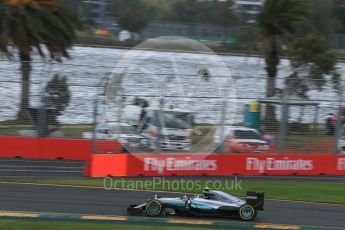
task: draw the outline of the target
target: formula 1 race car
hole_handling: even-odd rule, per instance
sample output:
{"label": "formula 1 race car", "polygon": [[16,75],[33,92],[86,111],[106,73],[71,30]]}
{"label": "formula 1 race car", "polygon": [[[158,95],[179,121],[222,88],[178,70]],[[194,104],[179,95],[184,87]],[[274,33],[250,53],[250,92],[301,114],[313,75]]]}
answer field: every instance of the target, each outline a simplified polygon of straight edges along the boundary
{"label": "formula 1 race car", "polygon": [[202,195],[189,196],[185,195],[181,197],[173,198],[159,198],[157,195],[141,205],[130,205],[127,209],[127,215],[146,215],[151,217],[155,217],[168,215],[187,216],[191,215],[208,216],[231,216],[235,215],[241,218],[242,220],[247,221],[253,220],[256,216],[258,211],[264,211],[264,192],[247,192],[246,200],[239,199],[224,192],[215,190],[205,189]]}

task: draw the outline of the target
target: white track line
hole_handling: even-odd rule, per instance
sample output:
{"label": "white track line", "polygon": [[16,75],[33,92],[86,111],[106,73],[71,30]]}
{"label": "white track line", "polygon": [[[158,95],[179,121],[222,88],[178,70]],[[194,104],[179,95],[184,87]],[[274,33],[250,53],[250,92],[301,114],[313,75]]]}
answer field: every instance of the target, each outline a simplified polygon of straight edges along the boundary
{"label": "white track line", "polygon": [[302,179],[317,180],[344,180],[345,182],[345,176],[328,177],[320,176],[321,177],[313,176],[309,176],[311,177],[305,176],[242,176],[240,175],[237,177],[241,178],[246,179],[244,178],[257,179],[295,179],[298,183],[298,179]]}

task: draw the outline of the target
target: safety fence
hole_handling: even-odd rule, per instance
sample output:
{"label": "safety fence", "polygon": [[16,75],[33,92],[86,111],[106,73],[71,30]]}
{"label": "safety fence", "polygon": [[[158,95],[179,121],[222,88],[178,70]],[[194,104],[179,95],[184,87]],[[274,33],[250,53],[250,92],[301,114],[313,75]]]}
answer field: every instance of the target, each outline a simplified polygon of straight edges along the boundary
{"label": "safety fence", "polygon": [[[219,153],[237,153],[333,154],[345,152],[345,141],[343,124],[345,113],[343,91],[344,79],[340,78],[335,87],[328,75],[321,79],[303,80],[291,88],[286,87],[286,77],[291,75],[292,71],[287,60],[283,60],[269,96],[267,92],[267,80],[263,58],[254,57],[222,56],[213,61],[214,55],[144,51],[133,51],[99,48],[75,47],[71,54],[73,58],[62,63],[43,62],[37,57],[33,58],[30,84],[26,85],[21,81],[20,62],[16,60],[2,60],[0,68],[0,96],[2,100],[0,107],[0,135],[5,136],[54,138],[59,139],[87,139],[91,141],[91,153],[105,153],[104,148],[98,146],[98,140],[115,140],[121,142],[123,152],[142,153],[164,152]],[[21,106],[20,92],[23,87],[29,87],[29,107],[22,107],[21,112],[26,112],[26,119],[17,119]],[[341,75],[345,70],[345,63],[338,63],[338,71]]]}

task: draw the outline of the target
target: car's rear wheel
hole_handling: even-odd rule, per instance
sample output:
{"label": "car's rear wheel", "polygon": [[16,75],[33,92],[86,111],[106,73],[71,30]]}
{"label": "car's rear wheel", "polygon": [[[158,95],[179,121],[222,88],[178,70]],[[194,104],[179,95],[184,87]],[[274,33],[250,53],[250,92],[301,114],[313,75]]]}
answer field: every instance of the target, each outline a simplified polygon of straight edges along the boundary
{"label": "car's rear wheel", "polygon": [[150,200],[146,205],[146,212],[149,216],[156,217],[161,215],[162,213],[162,203],[161,205],[160,201],[156,200]]}
{"label": "car's rear wheel", "polygon": [[242,220],[247,221],[253,220],[256,216],[256,212],[254,208],[252,206],[248,205],[245,205],[241,207],[239,211],[239,215]]}

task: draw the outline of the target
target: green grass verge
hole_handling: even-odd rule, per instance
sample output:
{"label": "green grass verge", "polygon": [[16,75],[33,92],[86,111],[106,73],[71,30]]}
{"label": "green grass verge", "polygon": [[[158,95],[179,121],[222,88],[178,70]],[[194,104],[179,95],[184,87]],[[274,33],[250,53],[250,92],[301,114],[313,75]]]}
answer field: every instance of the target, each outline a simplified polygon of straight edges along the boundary
{"label": "green grass verge", "polygon": [[[321,133],[313,134],[289,134],[286,139],[286,143],[285,143],[287,147],[303,147],[308,146],[312,144],[317,144],[321,140],[323,140],[330,136],[328,136],[324,134],[320,132]],[[276,140],[278,140],[278,136],[279,134],[276,135]]]}
{"label": "green grass verge", "polygon": [[[156,182],[154,184],[152,179],[128,179],[114,178],[106,182],[107,187],[115,188],[150,190],[179,192],[198,193],[202,192],[203,188],[207,186],[216,189],[220,189],[231,194],[238,196],[243,196],[247,190],[257,190],[264,191],[266,198],[302,201],[321,202],[328,203],[345,204],[345,186],[340,183],[298,182],[285,182],[249,181],[242,180],[239,185],[241,185],[236,187],[234,182],[222,180],[220,181],[209,179],[211,180],[184,180],[169,178],[164,178],[164,181],[158,182],[163,179],[155,178]],[[104,183],[103,179],[2,179],[0,182],[36,183],[44,184],[67,185],[88,186],[104,188]]]}
{"label": "green grass verge", "polygon": [[146,230],[195,230],[201,228],[183,227],[174,226],[150,225],[135,225],[110,223],[106,224],[92,223],[84,223],[64,222],[56,221],[58,222],[46,221],[35,221],[31,220],[27,221],[15,220],[0,220],[0,229],[13,230],[63,230],[67,229],[70,230],[114,230],[118,229],[125,230],[139,230],[137,229]]}
{"label": "green grass verge", "polygon": [[[88,124],[80,124],[76,125],[62,125],[59,129],[58,131],[61,131],[64,135],[65,138],[82,138],[82,133],[85,132],[91,132],[92,130],[92,125]],[[29,124],[14,124],[7,122],[0,122],[0,135],[16,136],[20,135],[18,133],[19,130],[34,130],[33,126]]]}

